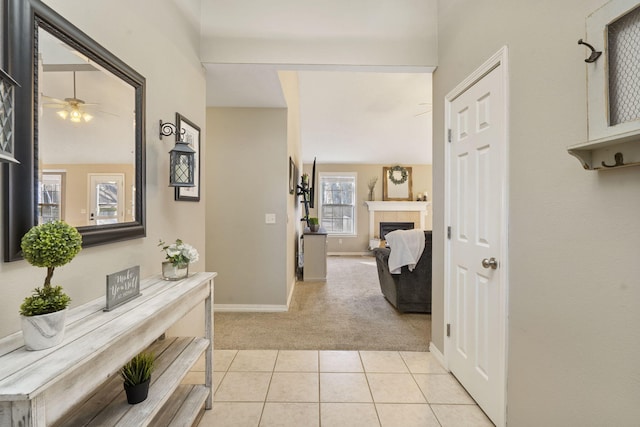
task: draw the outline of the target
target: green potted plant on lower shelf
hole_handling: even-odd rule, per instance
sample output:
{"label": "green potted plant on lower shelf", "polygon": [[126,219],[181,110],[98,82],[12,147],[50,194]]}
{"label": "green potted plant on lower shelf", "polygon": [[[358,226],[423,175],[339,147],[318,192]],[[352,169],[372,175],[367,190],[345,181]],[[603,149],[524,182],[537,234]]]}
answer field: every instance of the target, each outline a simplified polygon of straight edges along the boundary
{"label": "green potted plant on lower shelf", "polygon": [[124,382],[124,387],[128,404],[136,404],[142,402],[147,398],[150,384],[151,374],[153,372],[155,363],[155,357],[153,353],[142,352],[135,356],[126,364],[122,368],[120,372]]}
{"label": "green potted plant on lower shelf", "polygon": [[319,221],[317,217],[310,217],[308,222],[309,224],[310,231],[314,232],[318,232],[319,230]]}
{"label": "green potted plant on lower shelf", "polygon": [[59,344],[64,336],[64,330],[67,308],[71,300],[69,296],[65,294],[61,286],[52,286],[51,281],[55,268],[67,264],[78,254],[82,246],[82,237],[76,228],[62,221],[54,221],[33,226],[24,236],[21,241],[22,254],[26,261],[35,266],[48,268],[43,287],[34,289],[31,296],[26,297],[20,307],[21,321],[25,347],[29,350],[39,350],[49,348]]}

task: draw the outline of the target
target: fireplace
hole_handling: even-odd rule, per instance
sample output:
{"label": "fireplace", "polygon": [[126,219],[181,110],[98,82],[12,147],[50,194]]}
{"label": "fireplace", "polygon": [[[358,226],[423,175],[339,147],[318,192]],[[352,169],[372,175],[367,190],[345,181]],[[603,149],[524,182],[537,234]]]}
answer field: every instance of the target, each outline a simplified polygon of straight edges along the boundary
{"label": "fireplace", "polygon": [[413,222],[380,222],[380,239],[384,240],[387,233],[396,230],[407,230],[414,229],[415,227]]}

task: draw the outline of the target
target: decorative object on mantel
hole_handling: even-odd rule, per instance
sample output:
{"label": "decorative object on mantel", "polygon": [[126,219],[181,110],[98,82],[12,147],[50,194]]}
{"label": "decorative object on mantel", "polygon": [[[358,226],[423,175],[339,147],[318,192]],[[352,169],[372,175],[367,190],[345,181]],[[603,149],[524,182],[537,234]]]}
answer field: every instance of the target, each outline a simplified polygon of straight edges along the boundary
{"label": "decorative object on mantel", "polygon": [[418,193],[417,196],[416,201],[424,201],[424,202],[428,201],[428,193],[426,192],[422,193]]}
{"label": "decorative object on mantel", "polygon": [[383,201],[409,201],[413,200],[412,189],[412,168],[398,165],[391,167],[383,167]]}
{"label": "decorative object on mantel", "polygon": [[27,350],[40,350],[56,346],[64,339],[64,330],[67,308],[71,300],[69,296],[64,293],[61,286],[51,286],[51,281],[55,268],[69,263],[78,253],[82,247],[82,237],[76,228],[62,221],[54,221],[32,227],[23,237],[21,241],[21,246],[24,258],[34,266],[47,268],[47,274],[42,288],[35,288],[31,296],[26,297],[20,308],[21,320],[24,342]]}
{"label": "decorative object on mantel", "polygon": [[151,376],[154,369],[155,357],[153,353],[142,352],[135,356],[126,364],[122,368],[120,372],[124,382],[124,387],[128,404],[135,404],[140,403],[147,399]]}
{"label": "decorative object on mantel", "polygon": [[374,201],[374,192],[375,186],[378,180],[378,176],[371,178],[368,183],[368,187],[369,191],[368,196],[368,201]]}
{"label": "decorative object on mantel", "polygon": [[136,266],[114,273],[110,274],[106,276],[106,307],[103,311],[109,311],[139,296],[140,294],[140,266]]}
{"label": "decorative object on mantel", "polygon": [[3,105],[0,109],[0,162],[20,163],[15,159],[14,144],[14,118],[15,114],[14,107],[15,98],[14,93],[16,86],[20,86],[12,77],[7,74],[4,70],[0,69],[0,105]]}
{"label": "decorative object on mantel", "polygon": [[188,272],[189,264],[198,261],[199,257],[198,251],[190,245],[185,243],[181,239],[176,239],[175,243],[167,245],[164,241],[161,240],[158,245],[162,247],[162,249],[165,253],[167,261],[162,263],[162,276],[164,280],[179,280],[188,277]]}

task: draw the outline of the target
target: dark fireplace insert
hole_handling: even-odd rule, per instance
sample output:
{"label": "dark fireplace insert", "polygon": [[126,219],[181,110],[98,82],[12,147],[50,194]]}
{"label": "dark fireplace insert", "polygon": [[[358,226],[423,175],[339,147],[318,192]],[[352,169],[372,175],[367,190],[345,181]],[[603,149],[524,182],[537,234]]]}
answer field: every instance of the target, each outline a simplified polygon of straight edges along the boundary
{"label": "dark fireplace insert", "polygon": [[384,240],[387,233],[397,230],[409,230],[415,228],[413,222],[380,222],[380,239]]}

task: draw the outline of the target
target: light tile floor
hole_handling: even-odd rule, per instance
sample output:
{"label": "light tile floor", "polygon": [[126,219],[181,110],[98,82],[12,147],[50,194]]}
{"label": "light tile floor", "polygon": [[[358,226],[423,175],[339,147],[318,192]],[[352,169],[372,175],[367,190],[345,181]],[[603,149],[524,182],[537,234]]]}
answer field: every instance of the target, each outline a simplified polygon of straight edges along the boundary
{"label": "light tile floor", "polygon": [[[203,416],[199,427],[264,427],[268,426],[295,427],[432,427],[477,427],[493,425],[453,376],[447,373],[429,352],[362,351],[214,350],[214,407]],[[185,380],[202,383],[204,366],[200,363]]]}

